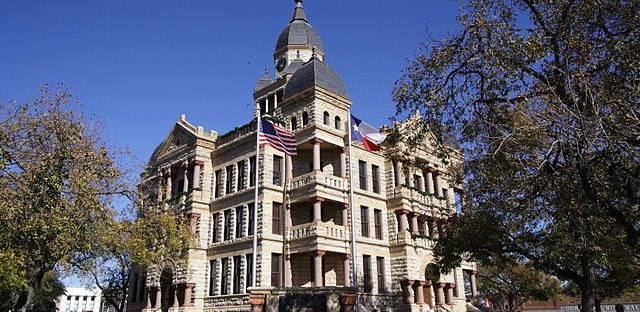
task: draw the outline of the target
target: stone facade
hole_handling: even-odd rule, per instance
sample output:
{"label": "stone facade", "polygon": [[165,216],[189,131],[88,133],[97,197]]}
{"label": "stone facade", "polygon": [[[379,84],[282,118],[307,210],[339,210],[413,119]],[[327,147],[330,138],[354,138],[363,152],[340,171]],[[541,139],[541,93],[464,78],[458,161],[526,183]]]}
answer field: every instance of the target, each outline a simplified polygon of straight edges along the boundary
{"label": "stone facade", "polygon": [[[276,76],[276,81],[264,76],[255,90],[256,111],[281,121],[296,135],[298,154],[290,158],[270,146],[261,146],[256,154],[256,122],[251,122],[223,135],[191,125],[182,115],[167,137],[154,152],[144,177],[144,184],[151,196],[167,203],[177,215],[187,216],[198,239],[191,248],[186,263],[173,263],[151,268],[136,268],[130,289],[143,296],[130,294],[128,311],[168,311],[278,311],[285,305],[303,310],[322,305],[326,311],[351,311],[355,303],[360,311],[466,311],[466,296],[475,295],[475,266],[469,262],[447,275],[433,275],[428,266],[433,263],[433,245],[438,236],[440,220],[456,209],[463,189],[449,172],[462,163],[462,155],[451,148],[450,158],[443,160],[432,136],[427,135],[418,147],[408,146],[402,139],[384,143],[381,151],[367,151],[360,142],[353,142],[348,159],[348,125],[351,103],[346,95],[337,93],[341,88],[339,78],[322,60],[325,52],[291,39],[288,45],[275,53],[274,65],[282,62],[287,64]],[[310,74],[317,84],[296,89],[287,85],[291,81],[309,81],[293,77],[306,70],[287,70],[296,63],[317,66]],[[408,135],[421,116],[415,115],[382,131]],[[290,27],[307,22],[299,0]],[[257,212],[254,218],[255,175],[259,178]],[[254,229],[258,240],[255,265],[252,258]],[[351,231],[356,235],[356,253],[352,256]],[[353,206],[349,205],[349,176],[353,187]],[[357,289],[352,279],[355,262],[357,270]],[[256,270],[255,287],[250,287],[254,265]]]}

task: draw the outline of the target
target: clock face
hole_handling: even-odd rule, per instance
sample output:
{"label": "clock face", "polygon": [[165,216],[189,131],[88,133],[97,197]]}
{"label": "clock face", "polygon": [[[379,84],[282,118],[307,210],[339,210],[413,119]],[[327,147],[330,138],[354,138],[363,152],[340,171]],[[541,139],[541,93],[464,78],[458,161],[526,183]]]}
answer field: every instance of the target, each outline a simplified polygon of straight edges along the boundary
{"label": "clock face", "polygon": [[279,59],[276,65],[277,72],[278,71],[283,71],[286,66],[286,59],[284,58],[280,58],[282,59]]}

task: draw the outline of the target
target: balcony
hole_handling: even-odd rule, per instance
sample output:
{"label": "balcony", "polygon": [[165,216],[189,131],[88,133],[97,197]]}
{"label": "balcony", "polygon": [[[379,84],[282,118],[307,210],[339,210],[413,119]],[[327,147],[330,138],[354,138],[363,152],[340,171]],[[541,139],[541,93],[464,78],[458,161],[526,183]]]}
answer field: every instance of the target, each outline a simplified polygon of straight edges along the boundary
{"label": "balcony", "polygon": [[436,241],[432,238],[421,237],[418,235],[414,235],[407,231],[402,232],[398,233],[396,243],[399,245],[406,245],[428,249],[433,249],[436,243]]}
{"label": "balcony", "polygon": [[289,233],[289,240],[290,238],[292,252],[305,252],[313,250],[324,250],[338,252],[345,252],[346,242],[348,239],[348,234],[345,226],[337,225],[332,221],[326,222],[312,222],[293,226]]}
{"label": "balcony", "polygon": [[338,201],[342,201],[347,190],[347,180],[341,177],[319,171],[316,171],[292,178],[289,187],[289,192],[292,202],[303,200],[316,196],[331,199]]}
{"label": "balcony", "polygon": [[448,201],[444,198],[438,197],[433,194],[427,194],[423,192],[410,188],[402,186],[404,187],[397,187],[393,188],[388,200],[393,201],[398,201],[407,200],[413,203],[418,203],[428,207],[432,207],[434,206],[441,207],[445,207],[449,206]]}

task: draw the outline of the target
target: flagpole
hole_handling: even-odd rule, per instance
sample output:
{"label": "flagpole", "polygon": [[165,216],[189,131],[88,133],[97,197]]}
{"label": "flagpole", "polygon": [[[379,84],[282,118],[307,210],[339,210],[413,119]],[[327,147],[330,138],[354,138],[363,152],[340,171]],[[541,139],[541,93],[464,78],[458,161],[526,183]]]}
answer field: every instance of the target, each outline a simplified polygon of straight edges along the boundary
{"label": "flagpole", "polygon": [[251,285],[256,288],[257,270],[257,245],[258,209],[259,185],[259,149],[259,140],[261,124],[261,114],[260,107],[258,104],[256,108],[257,113],[256,124],[256,151],[255,166],[254,170],[255,180],[254,184],[255,188],[254,192],[253,219],[253,230],[252,253],[252,276]]}
{"label": "flagpole", "polygon": [[358,289],[357,258],[356,236],[355,219],[354,195],[353,190],[353,182],[352,175],[353,177],[352,158],[352,125],[351,121],[352,119],[350,109],[348,111],[349,116],[348,129],[348,151],[349,195],[349,202],[351,222],[351,257],[353,270],[352,283],[356,290],[356,303],[354,308],[356,312],[358,311]]}

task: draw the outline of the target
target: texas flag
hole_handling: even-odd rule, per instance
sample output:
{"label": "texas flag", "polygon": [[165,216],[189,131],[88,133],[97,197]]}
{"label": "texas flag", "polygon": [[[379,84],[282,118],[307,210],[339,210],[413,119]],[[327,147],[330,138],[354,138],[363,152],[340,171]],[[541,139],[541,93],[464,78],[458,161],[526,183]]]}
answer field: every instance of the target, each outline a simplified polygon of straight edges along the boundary
{"label": "texas flag", "polygon": [[362,142],[366,150],[371,151],[380,151],[380,144],[385,140],[385,136],[376,129],[370,125],[351,115],[351,140],[358,141]]}

